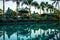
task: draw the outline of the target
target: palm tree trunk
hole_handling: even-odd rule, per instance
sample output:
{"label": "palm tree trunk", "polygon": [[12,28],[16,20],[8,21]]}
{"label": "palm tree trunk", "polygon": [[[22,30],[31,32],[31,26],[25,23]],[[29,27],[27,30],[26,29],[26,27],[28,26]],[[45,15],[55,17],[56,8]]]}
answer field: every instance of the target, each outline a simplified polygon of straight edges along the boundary
{"label": "palm tree trunk", "polygon": [[16,10],[16,17],[18,17],[18,10],[19,4],[19,0],[17,0],[16,5],[17,5]]}
{"label": "palm tree trunk", "polygon": [[60,9],[59,4],[59,0],[58,2],[58,8],[59,12],[60,10],[59,7]]}
{"label": "palm tree trunk", "polygon": [[3,0],[3,12],[2,16],[4,16],[5,6],[5,0]]}
{"label": "palm tree trunk", "polygon": [[29,5],[29,15],[31,19],[31,11],[30,8],[31,10],[31,5]]}
{"label": "palm tree trunk", "polygon": [[18,4],[16,3],[17,4],[16,11],[16,18],[18,15],[17,16],[18,13]]}
{"label": "palm tree trunk", "polygon": [[30,11],[31,7],[31,6],[28,2],[28,0],[26,0],[27,3],[29,7],[29,15],[31,19],[31,9]]}
{"label": "palm tree trunk", "polygon": [[40,9],[40,15],[41,13],[41,7]]}
{"label": "palm tree trunk", "polygon": [[51,14],[51,10],[50,8],[50,12]]}

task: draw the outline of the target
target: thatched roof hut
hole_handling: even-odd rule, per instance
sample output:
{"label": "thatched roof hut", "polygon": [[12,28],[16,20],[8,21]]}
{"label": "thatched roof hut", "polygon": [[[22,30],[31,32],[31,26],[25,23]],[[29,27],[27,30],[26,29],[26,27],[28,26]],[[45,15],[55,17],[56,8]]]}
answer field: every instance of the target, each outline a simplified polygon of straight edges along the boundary
{"label": "thatched roof hut", "polygon": [[29,13],[29,11],[25,9],[20,9],[19,12],[20,15],[28,15]]}

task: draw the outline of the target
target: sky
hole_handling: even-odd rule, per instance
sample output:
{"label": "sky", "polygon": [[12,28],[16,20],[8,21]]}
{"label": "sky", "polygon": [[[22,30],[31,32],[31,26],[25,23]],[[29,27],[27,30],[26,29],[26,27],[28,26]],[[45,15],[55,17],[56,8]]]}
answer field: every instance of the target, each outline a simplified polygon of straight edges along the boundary
{"label": "sky", "polygon": [[[5,10],[9,9],[7,8],[10,7],[10,9],[17,11],[16,10],[16,2],[8,1],[9,2],[5,2]],[[53,2],[49,0],[33,0],[36,1],[39,3],[43,2],[41,1],[48,2],[50,4]],[[3,9],[3,1],[0,1],[0,9]],[[39,12],[36,8],[35,10],[33,6],[31,9],[33,12],[34,10],[38,12]],[[24,5],[22,8],[25,7]],[[21,7],[21,6],[20,5],[20,7]]]}

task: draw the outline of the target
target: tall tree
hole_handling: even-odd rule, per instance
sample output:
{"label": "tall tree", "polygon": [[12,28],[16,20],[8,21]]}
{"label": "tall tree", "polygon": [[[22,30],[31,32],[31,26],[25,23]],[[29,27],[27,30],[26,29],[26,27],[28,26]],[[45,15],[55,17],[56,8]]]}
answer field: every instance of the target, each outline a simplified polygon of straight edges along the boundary
{"label": "tall tree", "polygon": [[50,9],[50,12],[51,14],[54,8],[50,3],[48,6],[48,9]]}
{"label": "tall tree", "polygon": [[60,0],[51,0],[54,1],[52,4],[56,4],[55,7],[59,6],[58,7],[58,10],[60,10],[59,8],[60,8],[59,2]]}
{"label": "tall tree", "polygon": [[48,4],[49,6],[48,2],[45,3],[46,7],[46,11],[48,12]]}
{"label": "tall tree", "polygon": [[31,18],[31,7],[33,0],[24,0],[22,3],[22,5],[25,4],[29,6],[29,15]]}
{"label": "tall tree", "polygon": [[16,18],[18,15],[18,11],[20,4],[21,1],[24,1],[22,0],[5,0],[7,1],[11,1],[16,2],[16,6],[17,4],[16,9]]}
{"label": "tall tree", "polygon": [[1,15],[6,16],[4,15],[5,9],[5,0],[3,0],[3,14]]}
{"label": "tall tree", "polygon": [[32,6],[36,7],[35,8],[35,9],[39,7],[39,5],[35,0],[33,3],[32,1]]}
{"label": "tall tree", "polygon": [[46,5],[45,6],[45,2],[41,2],[40,4],[41,8],[43,11],[44,13],[45,10],[44,9]]}

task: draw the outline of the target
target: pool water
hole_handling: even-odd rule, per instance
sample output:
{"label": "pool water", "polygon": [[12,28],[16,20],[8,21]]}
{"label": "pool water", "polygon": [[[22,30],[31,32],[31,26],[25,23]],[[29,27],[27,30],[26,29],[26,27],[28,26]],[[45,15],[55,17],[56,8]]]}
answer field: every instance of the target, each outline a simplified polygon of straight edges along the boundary
{"label": "pool water", "polygon": [[58,40],[56,35],[58,34],[60,30],[59,31],[60,27],[58,23],[47,23],[41,22],[43,23],[10,23],[12,24],[8,23],[4,24],[0,24],[0,40],[54,40],[54,39]]}

